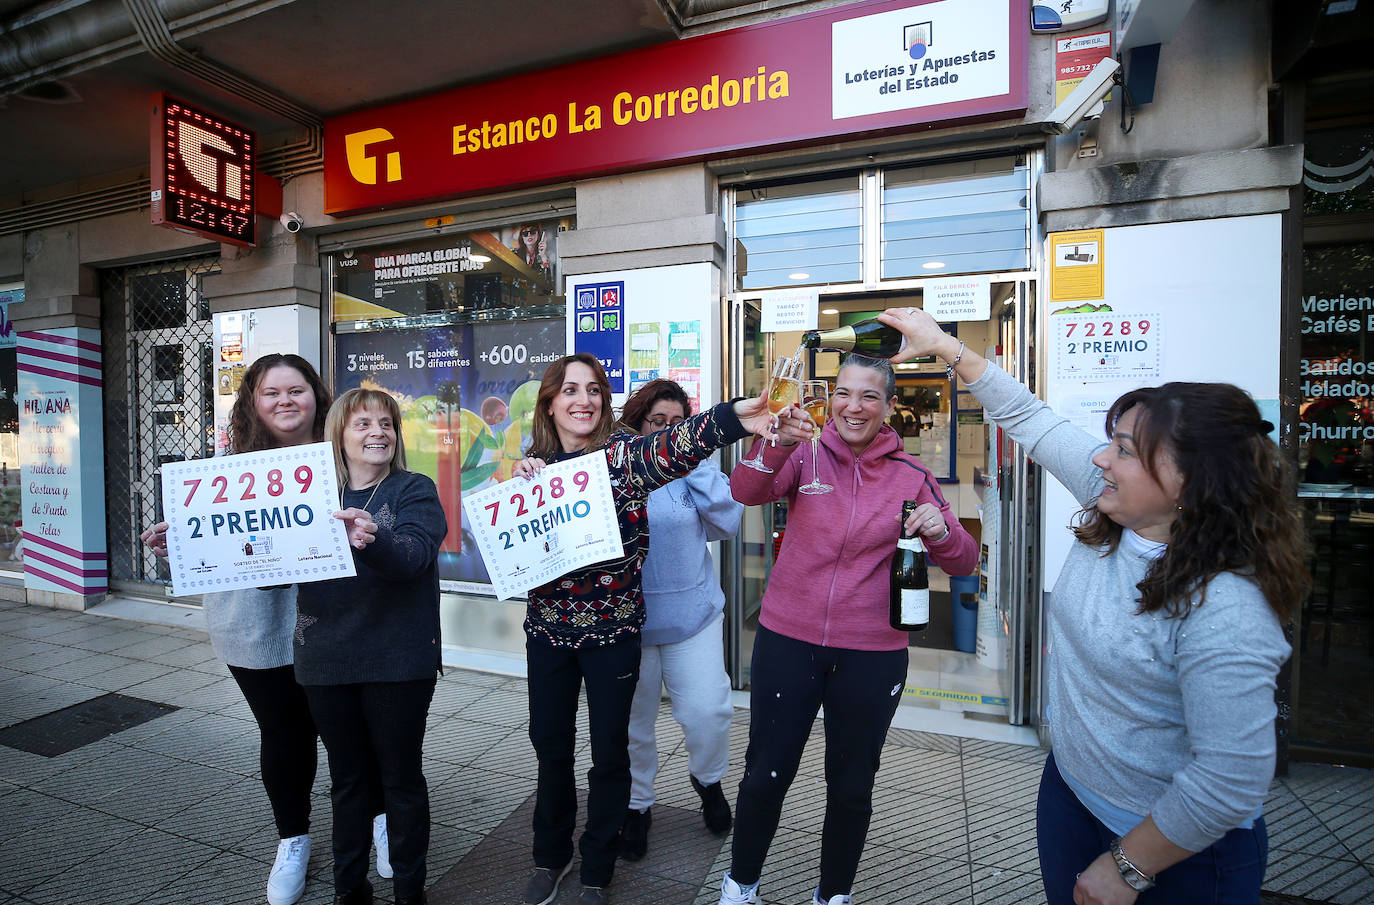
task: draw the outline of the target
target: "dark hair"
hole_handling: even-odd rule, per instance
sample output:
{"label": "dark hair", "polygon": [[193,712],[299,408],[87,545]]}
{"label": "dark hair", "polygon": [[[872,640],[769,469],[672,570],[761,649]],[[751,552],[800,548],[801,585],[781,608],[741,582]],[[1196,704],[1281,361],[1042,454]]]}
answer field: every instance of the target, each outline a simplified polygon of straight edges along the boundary
{"label": "dark hair", "polygon": [[525,455],[547,460],[564,451],[550,409],[553,399],[562,388],[568,367],[573,363],[583,363],[592,370],[595,383],[600,387],[603,402],[596,426],[589,440],[588,451],[603,446],[614,431],[614,421],[611,409],[611,391],[608,378],[599,360],[588,353],[578,353],[560,358],[548,366],[541,380],[534,411],[530,445]]}
{"label": "dark hair", "polygon": [[662,377],[645,383],[630,396],[622,409],[621,422],[624,426],[637,433],[641,431],[644,423],[653,407],[661,400],[668,400],[678,403],[682,406],[684,419],[690,415],[690,400],[681,386],[674,381]]}
{"label": "dark hair", "polygon": [[[1262,418],[1252,398],[1231,384],[1174,382],[1159,387],[1136,389],[1118,398],[1106,414],[1106,433],[1110,439],[1123,415],[1133,409],[1137,412],[1133,433],[1137,452],[1147,473],[1157,480],[1164,456],[1170,458],[1183,479],[1167,551],[1152,563],[1140,584],[1139,613],[1165,612],[1172,617],[1185,615],[1194,596],[1202,604],[1208,582],[1221,572],[1234,572],[1254,579],[1281,621],[1287,618],[1302,595],[1307,580],[1300,518],[1293,502],[1292,469],[1268,434],[1274,427]],[[1095,501],[1080,512],[1073,530],[1080,541],[1110,553],[1119,544],[1123,528],[1099,511]]]}
{"label": "dark hair", "polygon": [[332,395],[310,362],[298,355],[271,353],[256,359],[246,371],[231,410],[228,429],[230,452],[241,453],[276,448],[279,444],[257,414],[256,395],[259,385],[268,371],[279,366],[289,367],[300,373],[313,391],[316,407],[315,417],[312,427],[312,439],[317,442],[324,438],[325,419],[332,400]]}
{"label": "dark hair", "polygon": [[883,377],[885,385],[884,400],[891,400],[896,394],[896,378],[894,369],[890,361],[886,359],[873,358],[859,353],[851,352],[844,355],[836,372],[848,366],[859,367],[875,371]]}

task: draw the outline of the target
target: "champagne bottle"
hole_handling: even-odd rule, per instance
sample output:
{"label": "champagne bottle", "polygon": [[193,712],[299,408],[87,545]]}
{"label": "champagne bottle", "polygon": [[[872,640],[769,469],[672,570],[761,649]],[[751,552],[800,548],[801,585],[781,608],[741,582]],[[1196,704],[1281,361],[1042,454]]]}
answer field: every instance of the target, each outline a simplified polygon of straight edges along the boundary
{"label": "champagne bottle", "polygon": [[875,358],[890,358],[906,346],[906,339],[899,331],[880,322],[873,317],[855,324],[825,331],[808,331],[802,337],[802,347],[809,349],[828,349],[845,352],[852,351]]}
{"label": "champagne bottle", "polygon": [[907,533],[905,523],[917,506],[916,500],[906,500],[902,507],[901,533],[892,562],[890,586],[890,623],[893,628],[902,631],[922,631],[928,627],[930,606],[928,573],[923,544],[918,533]]}

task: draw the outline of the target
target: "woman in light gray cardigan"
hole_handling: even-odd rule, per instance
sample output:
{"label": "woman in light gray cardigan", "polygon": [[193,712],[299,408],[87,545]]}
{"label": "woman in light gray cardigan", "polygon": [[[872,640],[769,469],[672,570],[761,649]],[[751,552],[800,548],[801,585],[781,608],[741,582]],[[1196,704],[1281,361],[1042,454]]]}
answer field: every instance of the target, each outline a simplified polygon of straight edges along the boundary
{"label": "woman in light gray cardigan", "polygon": [[[724,596],[706,543],[733,536],[738,530],[744,507],[731,497],[729,481],[710,458],[686,475],[648,494],[650,549],[642,573],[646,618],[641,634],[640,674],[630,714],[631,801],[621,833],[620,856],[635,861],[646,854],[658,761],[655,727],[662,691],[667,688],[673,713],[684,732],[691,783],[701,799],[704,825],[712,834],[726,834],[732,825],[732,811],[720,785],[729,762],[729,729],[733,711],[729,678],[725,671],[722,628]],[[627,400],[620,421],[643,436],[674,426],[691,414],[687,393],[674,380],[658,379],[645,384]]]}
{"label": "woman in light gray cardigan", "polygon": [[1228,384],[1174,383],[1131,391],[1113,403],[1106,417],[1107,444],[1068,423],[1009,376],[939,328],[931,317],[918,309],[889,309],[879,319],[903,332],[909,343],[895,360],[934,353],[949,362],[993,419],[1072,492],[1083,507],[1073,529],[1077,538],[1048,603],[1049,722],[1053,749],[1042,778],[1036,816],[1042,878],[1050,905],[1257,902],[1267,856],[1267,837],[1261,810],[1275,767],[1275,676],[1290,652],[1283,630],[1304,583],[1300,522],[1291,502],[1286,464],[1268,435],[1274,429],[1244,392]]}

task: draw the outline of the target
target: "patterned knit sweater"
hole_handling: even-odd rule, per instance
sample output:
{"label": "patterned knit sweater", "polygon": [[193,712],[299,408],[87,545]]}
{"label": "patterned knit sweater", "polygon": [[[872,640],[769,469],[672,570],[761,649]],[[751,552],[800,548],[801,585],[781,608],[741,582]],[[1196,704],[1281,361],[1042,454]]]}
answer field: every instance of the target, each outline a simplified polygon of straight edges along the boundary
{"label": "patterned knit sweater", "polygon": [[[649,437],[617,431],[603,448],[588,453],[606,456],[623,547],[623,556],[576,570],[530,591],[524,628],[529,638],[552,646],[578,648],[604,646],[637,634],[646,619],[640,573],[649,548],[648,493],[686,474],[716,450],[748,435],[729,403],[722,403]],[[557,455],[553,461],[562,461],[585,453]]]}

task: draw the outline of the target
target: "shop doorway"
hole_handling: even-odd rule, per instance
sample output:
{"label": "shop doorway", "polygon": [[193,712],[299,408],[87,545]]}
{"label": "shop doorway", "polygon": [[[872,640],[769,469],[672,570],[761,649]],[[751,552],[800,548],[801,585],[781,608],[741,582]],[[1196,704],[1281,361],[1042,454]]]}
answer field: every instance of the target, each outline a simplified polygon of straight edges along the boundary
{"label": "shop doorway", "polygon": [[[1035,490],[1024,454],[983,420],[981,407],[961,384],[950,384],[941,361],[912,362],[898,369],[898,407],[888,424],[901,435],[906,452],[918,456],[939,480],[941,490],[964,526],[982,546],[981,568],[972,576],[949,576],[931,567],[932,611],[929,628],[911,635],[909,668],[902,712],[905,724],[952,732],[965,720],[1018,725],[1030,723],[1036,711],[1040,610],[1035,581],[1038,539]],[[787,502],[747,508],[740,535],[724,547],[723,576],[727,593],[727,660],[736,688],[747,689],[760,604],[774,558],[786,534]],[[1033,383],[1034,361],[1027,351],[1034,307],[1034,278],[1028,275],[993,276],[991,312],[987,320],[946,325],[971,347],[986,352],[1016,377]],[[799,345],[801,333],[761,331],[763,294],[745,292],[726,299],[726,384],[729,396],[758,395],[768,377],[768,365],[777,355],[790,355]],[[887,307],[923,305],[920,285],[893,291],[820,294],[821,329],[856,322]],[[834,380],[840,357],[834,352],[807,353],[805,379]],[[727,471],[744,455],[743,444],[727,451]]]}
{"label": "shop doorway", "polygon": [[160,468],[163,463],[210,457],[214,454],[213,369],[212,324],[208,301],[201,290],[203,277],[219,271],[217,259],[201,258],[104,271],[101,290],[105,378],[104,382],[107,528],[111,587],[162,598],[170,579],[166,569],[137,538],[142,530],[162,518]]}

